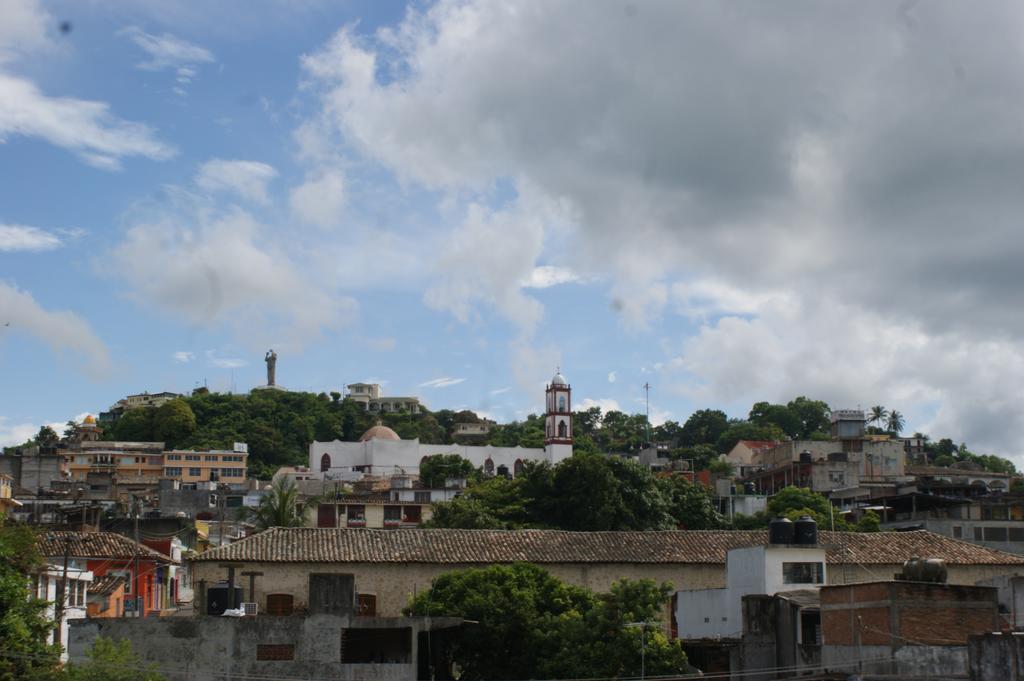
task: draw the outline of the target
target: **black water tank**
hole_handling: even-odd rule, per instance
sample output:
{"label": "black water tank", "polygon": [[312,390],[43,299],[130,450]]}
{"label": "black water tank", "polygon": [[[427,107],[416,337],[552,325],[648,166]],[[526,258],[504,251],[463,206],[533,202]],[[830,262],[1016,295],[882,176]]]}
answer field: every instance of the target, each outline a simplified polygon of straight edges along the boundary
{"label": "black water tank", "polygon": [[808,450],[805,450],[800,453],[799,458],[799,463],[812,463],[813,459],[812,453]]}
{"label": "black water tank", "polygon": [[798,545],[817,545],[817,523],[811,516],[804,515],[797,520],[794,524],[794,533],[795,539],[794,543]]}
{"label": "black water tank", "polygon": [[794,523],[787,518],[783,517],[777,517],[770,522],[769,527],[769,544],[794,544]]}
{"label": "black water tank", "polygon": [[[222,615],[228,607],[229,588],[227,584],[222,582],[208,588],[206,598],[208,615]],[[235,586],[235,590],[234,608],[239,608],[242,601],[242,586]]]}

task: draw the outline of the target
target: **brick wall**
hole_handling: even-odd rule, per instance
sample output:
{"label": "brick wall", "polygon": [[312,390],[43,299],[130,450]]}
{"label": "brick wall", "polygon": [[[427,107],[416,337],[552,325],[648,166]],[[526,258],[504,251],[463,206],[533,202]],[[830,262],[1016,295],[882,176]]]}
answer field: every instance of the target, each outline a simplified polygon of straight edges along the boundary
{"label": "brick wall", "polygon": [[826,586],[821,589],[822,635],[824,645],[879,645],[883,646],[924,645],[965,645],[969,636],[999,628],[997,594],[995,588],[932,583],[891,581],[859,584]]}

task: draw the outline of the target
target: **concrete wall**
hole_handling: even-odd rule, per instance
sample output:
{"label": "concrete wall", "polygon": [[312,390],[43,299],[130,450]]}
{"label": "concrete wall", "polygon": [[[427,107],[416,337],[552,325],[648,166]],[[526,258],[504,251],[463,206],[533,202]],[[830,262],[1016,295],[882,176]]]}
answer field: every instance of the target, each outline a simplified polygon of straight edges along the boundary
{"label": "concrete wall", "polygon": [[971,637],[968,646],[969,681],[1024,681],[1024,633],[989,633],[984,635]]}
{"label": "concrete wall", "polygon": [[[850,674],[859,673],[866,679],[927,679],[931,681],[963,681],[968,678],[968,655],[966,646],[905,646],[895,650],[888,646],[876,646],[872,645],[850,646],[823,645],[821,649],[821,664],[827,672]],[[1009,677],[993,677],[1003,681]]]}
{"label": "concrete wall", "polygon": [[[377,598],[377,614],[386,617],[398,616],[414,595],[429,588],[433,579],[449,571],[487,565],[433,564],[315,563],[254,563],[240,563],[236,574],[246,571],[264,572],[255,582],[256,600],[262,609],[266,608],[267,594],[292,594],[296,608],[305,608],[307,603],[309,574],[314,572],[354,574],[357,593],[374,594]],[[676,588],[701,589],[724,585],[724,573],[718,565],[628,564],[553,564],[540,566],[563,581],[599,592],[607,592],[615,581],[625,578],[634,579],[646,578],[660,582],[671,582]],[[193,561],[192,583],[198,588],[199,580],[204,580],[207,586],[227,578],[227,570],[214,562]],[[247,579],[239,583],[246,589],[245,600],[250,600]]]}
{"label": "concrete wall", "polygon": [[65,457],[55,454],[44,454],[32,453],[21,456],[7,455],[0,454],[0,473],[10,475],[13,479],[14,485],[22,487],[33,492],[40,488],[49,488],[52,482],[64,480],[61,468]]}
{"label": "concrete wall", "polygon": [[[225,681],[236,678],[337,679],[341,681],[405,681],[416,678],[417,633],[426,630],[425,620],[418,618],[390,620],[332,615],[319,615],[304,617],[275,617],[262,615],[256,617],[138,618],[79,620],[70,627],[69,652],[72,661],[83,661],[87,652],[99,636],[131,642],[133,651],[147,664],[154,664],[166,678],[185,678],[195,681]],[[376,629],[402,627],[412,627],[411,649],[408,663],[365,664],[342,664],[342,631],[351,626]],[[259,646],[276,646],[275,652],[288,659],[257,659],[258,655],[266,657],[269,651]],[[435,625],[451,626],[454,621],[434,619]]]}
{"label": "concrete wall", "polygon": [[548,454],[542,449],[462,445],[456,444],[421,444],[418,439],[397,441],[373,439],[365,442],[344,442],[340,441],[322,442],[314,441],[309,447],[309,465],[312,476],[321,477],[321,458],[326,452],[331,460],[331,469],[326,476],[344,478],[351,474],[351,468],[355,466],[371,466],[372,470],[364,471],[380,474],[390,473],[400,469],[410,473],[418,471],[421,460],[425,457],[440,454],[457,454],[470,461],[477,467],[482,467],[489,458],[496,469],[503,464],[512,472],[516,461],[548,461]]}

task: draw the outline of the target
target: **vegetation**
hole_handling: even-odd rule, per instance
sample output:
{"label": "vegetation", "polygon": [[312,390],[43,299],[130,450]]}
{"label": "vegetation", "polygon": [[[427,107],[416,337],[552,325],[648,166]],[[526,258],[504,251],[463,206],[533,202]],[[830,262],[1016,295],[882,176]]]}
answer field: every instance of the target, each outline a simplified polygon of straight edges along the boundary
{"label": "vegetation", "polygon": [[145,665],[132,650],[129,640],[114,641],[99,636],[88,654],[89,661],[82,663],[70,663],[62,672],[48,677],[54,681],[164,681],[165,677],[157,673],[155,665]]}
{"label": "vegetation", "polygon": [[511,480],[500,476],[482,480],[470,486],[464,494],[454,500],[435,504],[433,517],[427,525],[435,527],[514,529],[528,527],[585,531],[667,529],[677,527],[700,529],[722,527],[724,522],[715,509],[709,491],[678,476],[658,478],[646,467],[626,459],[596,454],[577,453],[572,457],[556,465],[532,462],[525,465],[521,475]]}
{"label": "vegetation", "polygon": [[275,482],[270,491],[261,498],[258,506],[254,509],[242,506],[240,513],[242,517],[255,525],[258,532],[273,527],[299,527],[305,524],[304,517],[306,509],[315,508],[321,499],[317,497],[301,499],[296,484],[286,478],[281,477]]}
{"label": "vegetation", "polygon": [[461,670],[461,679],[610,678],[638,676],[642,644],[644,649],[646,671],[650,676],[677,675],[691,670],[678,641],[669,641],[658,627],[629,627],[631,623],[657,621],[673,588],[668,584],[658,585],[649,580],[616,582],[609,594],[595,594],[582,588],[565,584],[536,565],[520,563],[454,571],[440,576],[404,610],[407,615],[462,617],[467,623],[445,641],[443,656],[448,664]]}
{"label": "vegetation", "polygon": [[430,456],[421,463],[419,473],[421,482],[428,487],[433,488],[443,487],[447,479],[468,479],[475,474],[475,470],[471,462],[456,454],[442,454]]}
{"label": "vegetation", "polygon": [[43,563],[37,551],[35,536],[30,528],[7,520],[4,514],[0,514],[0,681],[17,681],[39,677],[41,673],[53,669],[59,660],[58,647],[44,643],[44,638],[53,628],[53,623],[45,618],[46,603],[31,595],[29,576]]}

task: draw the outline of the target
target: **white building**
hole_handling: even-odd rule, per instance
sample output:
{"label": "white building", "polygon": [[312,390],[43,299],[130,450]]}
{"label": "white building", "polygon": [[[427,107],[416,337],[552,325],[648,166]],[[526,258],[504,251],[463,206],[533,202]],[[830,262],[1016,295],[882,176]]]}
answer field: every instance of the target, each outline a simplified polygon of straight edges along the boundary
{"label": "white building", "polygon": [[403,411],[414,414],[421,413],[421,404],[418,397],[388,397],[383,395],[380,384],[354,383],[346,386],[348,391],[347,397],[362,405],[365,410],[372,413],[390,413]]}
{"label": "white building", "polygon": [[440,454],[458,454],[489,474],[505,473],[517,475],[526,461],[545,461],[555,464],[572,456],[571,388],[563,376],[558,372],[546,388],[546,435],[544,448],[501,447],[452,444],[423,444],[417,439],[403,440],[391,429],[380,424],[371,428],[356,442],[333,441],[329,442],[314,441],[309,448],[309,468],[312,476],[318,479],[351,481],[360,479],[365,475],[388,475],[398,472],[415,473],[425,458]]}
{"label": "white building", "polygon": [[676,592],[676,617],[679,639],[739,639],[743,634],[742,601],[743,596],[758,594],[773,595],[783,592],[817,588],[826,582],[826,551],[819,545],[768,544],[728,550],[726,562],[726,588],[683,591]]}
{"label": "white building", "polygon": [[[93,572],[84,569],[77,561],[73,560],[68,563],[66,588],[64,592],[64,607],[59,626],[59,641],[62,645],[61,654],[61,662],[67,662],[68,621],[75,619],[84,619],[87,615],[87,600],[89,584],[93,581]],[[53,620],[57,619],[57,602],[59,598],[59,585],[64,573],[63,565],[49,563],[33,577],[32,586],[36,597],[48,602],[44,615],[48,619]],[[54,637],[56,630],[48,631],[46,642],[50,644],[58,642]]]}

